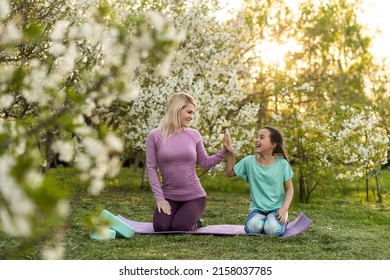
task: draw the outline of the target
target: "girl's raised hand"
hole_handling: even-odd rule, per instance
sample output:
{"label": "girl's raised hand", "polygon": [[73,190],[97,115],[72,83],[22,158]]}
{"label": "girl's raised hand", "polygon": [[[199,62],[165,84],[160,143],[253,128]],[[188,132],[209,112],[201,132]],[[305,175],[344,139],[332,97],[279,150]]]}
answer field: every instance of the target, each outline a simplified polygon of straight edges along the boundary
{"label": "girl's raised hand", "polygon": [[234,153],[234,149],[233,147],[231,138],[229,129],[227,128],[225,129],[224,138],[224,145],[226,149],[229,153]]}

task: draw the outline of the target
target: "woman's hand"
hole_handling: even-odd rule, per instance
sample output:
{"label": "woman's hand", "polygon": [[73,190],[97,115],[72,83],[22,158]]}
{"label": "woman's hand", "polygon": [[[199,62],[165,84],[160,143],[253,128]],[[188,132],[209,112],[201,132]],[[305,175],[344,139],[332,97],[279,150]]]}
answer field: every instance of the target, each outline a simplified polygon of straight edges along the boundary
{"label": "woman's hand", "polygon": [[168,201],[166,200],[162,200],[158,202],[157,203],[157,209],[159,213],[161,213],[161,209],[162,210],[164,214],[169,215],[171,215],[171,207]]}
{"label": "woman's hand", "polygon": [[225,148],[230,154],[234,154],[234,149],[233,147],[231,138],[230,133],[228,128],[225,129],[224,138],[224,144]]}

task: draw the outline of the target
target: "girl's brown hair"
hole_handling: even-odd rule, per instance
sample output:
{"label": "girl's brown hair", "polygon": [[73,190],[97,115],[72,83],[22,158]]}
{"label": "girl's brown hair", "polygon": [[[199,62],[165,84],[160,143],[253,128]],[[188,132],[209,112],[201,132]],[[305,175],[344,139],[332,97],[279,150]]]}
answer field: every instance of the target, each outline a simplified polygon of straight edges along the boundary
{"label": "girl's brown hair", "polygon": [[273,152],[273,155],[281,154],[288,162],[289,160],[288,156],[284,143],[284,138],[281,132],[277,129],[271,126],[263,126],[262,129],[266,129],[270,132],[270,136],[271,142],[276,144],[276,146]]}

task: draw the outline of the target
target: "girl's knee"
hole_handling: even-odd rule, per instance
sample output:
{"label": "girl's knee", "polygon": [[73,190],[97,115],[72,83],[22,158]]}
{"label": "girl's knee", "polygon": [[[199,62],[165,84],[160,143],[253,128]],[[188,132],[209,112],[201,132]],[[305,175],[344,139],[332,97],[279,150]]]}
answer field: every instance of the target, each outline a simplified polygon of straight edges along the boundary
{"label": "girl's knee", "polygon": [[273,215],[269,215],[264,223],[264,233],[269,235],[273,235],[280,236],[284,234],[285,227],[281,224],[278,221]]}
{"label": "girl's knee", "polygon": [[247,220],[244,228],[246,233],[257,233],[255,234],[262,233],[262,232],[264,228],[264,219],[262,215],[255,215],[247,219]]}

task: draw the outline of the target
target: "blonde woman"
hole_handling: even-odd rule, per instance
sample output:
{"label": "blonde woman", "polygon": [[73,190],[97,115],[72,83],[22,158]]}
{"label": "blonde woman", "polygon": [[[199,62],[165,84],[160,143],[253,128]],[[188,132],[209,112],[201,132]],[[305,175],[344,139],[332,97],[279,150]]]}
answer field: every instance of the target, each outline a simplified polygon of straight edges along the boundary
{"label": "blonde woman", "polygon": [[[146,161],[150,183],[156,203],[153,219],[153,226],[155,231],[191,231],[201,226],[200,219],[206,208],[206,194],[196,174],[196,164],[207,170],[221,162],[228,153],[225,146],[215,155],[209,156],[204,147],[200,133],[195,129],[189,127],[194,118],[196,107],[196,101],[191,95],[184,93],[174,93],[168,101],[166,112],[158,127],[148,133],[146,144]],[[160,183],[158,171],[163,181]]]}

